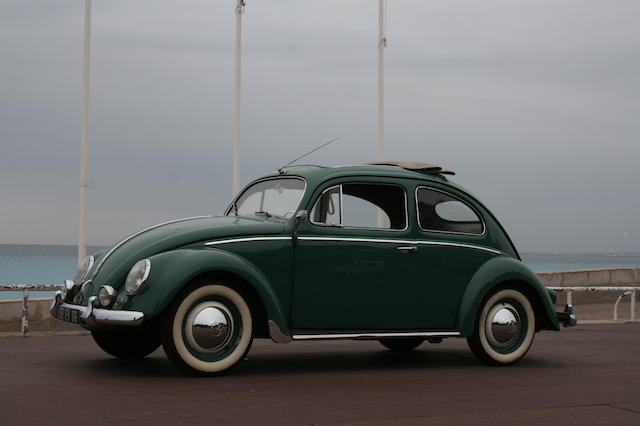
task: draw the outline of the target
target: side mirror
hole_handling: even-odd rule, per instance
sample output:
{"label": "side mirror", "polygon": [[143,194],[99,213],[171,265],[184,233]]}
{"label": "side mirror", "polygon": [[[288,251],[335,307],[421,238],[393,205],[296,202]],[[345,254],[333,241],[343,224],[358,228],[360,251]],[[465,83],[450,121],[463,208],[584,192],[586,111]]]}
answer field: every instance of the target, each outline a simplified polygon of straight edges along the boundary
{"label": "side mirror", "polygon": [[305,210],[300,210],[295,213],[296,222],[300,223],[303,222],[305,222],[308,218],[308,212]]}

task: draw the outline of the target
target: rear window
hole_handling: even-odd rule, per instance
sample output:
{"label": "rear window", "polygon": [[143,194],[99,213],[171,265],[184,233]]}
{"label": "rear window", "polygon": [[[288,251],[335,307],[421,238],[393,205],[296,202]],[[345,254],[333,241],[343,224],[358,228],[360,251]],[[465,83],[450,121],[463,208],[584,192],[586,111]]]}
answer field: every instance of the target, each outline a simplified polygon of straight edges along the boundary
{"label": "rear window", "polygon": [[418,218],[420,228],[426,231],[444,232],[479,235],[484,232],[483,223],[474,209],[463,201],[449,194],[436,190],[428,188],[419,188],[416,195],[417,199]]}

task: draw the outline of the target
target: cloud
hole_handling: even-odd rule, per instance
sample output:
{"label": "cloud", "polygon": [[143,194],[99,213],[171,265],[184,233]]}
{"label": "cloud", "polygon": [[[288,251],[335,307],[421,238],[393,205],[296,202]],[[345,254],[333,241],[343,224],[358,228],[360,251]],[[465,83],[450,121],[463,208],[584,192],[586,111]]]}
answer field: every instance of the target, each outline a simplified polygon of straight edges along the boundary
{"label": "cloud", "polygon": [[[637,2],[552,1],[427,2],[390,0],[386,60],[386,157],[440,163],[459,172],[455,180],[471,189],[500,217],[521,250],[552,251],[638,251],[640,241],[622,235],[640,235],[637,161],[640,100],[640,32],[635,20],[640,8]],[[234,15],[232,2],[94,1],[93,22],[90,150],[89,243],[105,245],[136,229],[174,217],[223,211],[231,195]],[[307,159],[325,165],[367,162],[376,157],[377,4],[366,1],[308,1],[249,2],[244,19],[242,162],[242,182],[278,167],[313,146],[340,135],[341,141]],[[82,1],[32,2],[11,1],[0,3],[0,198],[0,243],[74,243],[77,233],[82,61]]]}

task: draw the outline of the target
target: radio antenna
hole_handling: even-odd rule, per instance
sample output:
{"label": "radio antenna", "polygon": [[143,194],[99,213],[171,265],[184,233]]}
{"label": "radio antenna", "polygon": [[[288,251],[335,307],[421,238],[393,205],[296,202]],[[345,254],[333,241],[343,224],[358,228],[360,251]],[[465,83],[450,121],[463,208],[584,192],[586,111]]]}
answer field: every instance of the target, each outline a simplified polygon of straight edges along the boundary
{"label": "radio antenna", "polygon": [[297,158],[283,166],[278,169],[278,171],[281,175],[283,173],[282,170],[290,165],[307,156],[336,141],[340,138],[339,137],[335,137],[335,138],[327,142],[326,142]]}

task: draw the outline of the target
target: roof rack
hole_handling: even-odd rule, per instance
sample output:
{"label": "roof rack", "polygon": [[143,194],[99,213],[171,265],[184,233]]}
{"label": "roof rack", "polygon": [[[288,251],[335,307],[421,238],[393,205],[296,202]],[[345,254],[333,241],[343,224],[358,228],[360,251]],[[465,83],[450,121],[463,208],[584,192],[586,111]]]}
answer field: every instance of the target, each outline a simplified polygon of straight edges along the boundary
{"label": "roof rack", "polygon": [[418,171],[430,174],[455,175],[455,172],[447,170],[443,170],[443,168],[439,166],[428,163],[412,162],[382,161],[384,162],[374,162],[364,163],[367,165],[379,165],[394,166],[404,168],[404,169]]}

